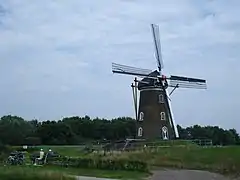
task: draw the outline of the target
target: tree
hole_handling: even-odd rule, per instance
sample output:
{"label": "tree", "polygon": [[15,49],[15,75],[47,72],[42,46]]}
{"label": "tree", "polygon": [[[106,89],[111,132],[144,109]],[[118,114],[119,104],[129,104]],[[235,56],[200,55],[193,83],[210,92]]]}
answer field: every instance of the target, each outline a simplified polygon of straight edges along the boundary
{"label": "tree", "polygon": [[24,143],[24,139],[29,135],[31,134],[32,127],[31,124],[26,121],[22,118],[21,117],[8,115],[9,116],[3,116],[0,120],[0,135],[1,139],[4,144],[17,145],[21,145]]}
{"label": "tree", "polygon": [[[25,144],[30,145],[36,145],[40,144],[49,145],[63,145],[80,144],[87,141],[96,141],[107,140],[111,141],[118,140],[123,140],[127,138],[134,138],[136,134],[136,121],[129,117],[123,117],[115,118],[111,120],[103,119],[97,117],[92,119],[88,116],[82,117],[75,116],[71,117],[66,117],[61,120],[53,121],[48,120],[46,121],[40,122],[36,120],[27,121],[20,117],[8,115],[9,116],[3,116],[0,120],[0,138],[3,144],[16,145],[21,145]],[[216,126],[203,126],[196,125],[184,128],[178,125],[179,134],[181,139],[211,139],[215,145],[220,144],[225,145],[240,144],[239,135],[235,129],[225,130]]]}

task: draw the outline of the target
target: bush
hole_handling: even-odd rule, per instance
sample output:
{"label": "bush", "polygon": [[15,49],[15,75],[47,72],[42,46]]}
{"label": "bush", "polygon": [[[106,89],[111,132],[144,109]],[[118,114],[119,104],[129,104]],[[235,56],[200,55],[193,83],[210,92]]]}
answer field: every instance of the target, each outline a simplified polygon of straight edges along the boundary
{"label": "bush", "polygon": [[1,142],[0,145],[0,162],[3,162],[5,159],[6,161],[6,159],[11,151],[11,147],[6,145],[3,145]]}
{"label": "bush", "polygon": [[95,169],[114,170],[122,170],[133,171],[148,172],[148,164],[145,162],[137,160],[121,159],[111,159],[93,158],[80,158],[62,157],[64,158],[60,158],[56,161],[50,161],[49,164],[52,165],[58,165],[66,167],[85,168]]}

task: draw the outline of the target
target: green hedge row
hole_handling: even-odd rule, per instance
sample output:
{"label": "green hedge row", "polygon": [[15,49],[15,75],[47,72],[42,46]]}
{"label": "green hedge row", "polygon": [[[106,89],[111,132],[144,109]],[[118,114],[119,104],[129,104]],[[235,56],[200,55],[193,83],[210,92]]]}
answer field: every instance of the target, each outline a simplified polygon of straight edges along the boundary
{"label": "green hedge row", "polygon": [[146,162],[140,161],[136,161],[125,159],[112,159],[92,158],[78,158],[66,157],[62,157],[57,160],[48,162],[48,164],[53,165],[58,165],[66,167],[86,168],[95,169],[115,170],[124,170],[135,171],[148,172],[148,165]]}

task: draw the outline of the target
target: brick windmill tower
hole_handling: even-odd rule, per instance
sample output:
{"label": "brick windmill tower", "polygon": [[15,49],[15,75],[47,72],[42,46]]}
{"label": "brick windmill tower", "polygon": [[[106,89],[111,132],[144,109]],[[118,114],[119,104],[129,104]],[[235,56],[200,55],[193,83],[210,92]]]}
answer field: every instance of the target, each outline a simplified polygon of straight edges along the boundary
{"label": "brick windmill tower", "polygon": [[[155,50],[155,58],[156,56],[158,70],[153,71],[148,69],[137,68],[120,64],[112,63],[112,72],[121,74],[130,75],[136,76],[133,84],[132,83],[133,96],[135,108],[137,132],[136,137],[146,139],[153,139],[160,138],[164,140],[179,138],[179,136],[175,121],[172,113],[170,96],[176,88],[185,88],[206,89],[206,80],[186,77],[180,76],[172,76],[167,77],[162,74],[163,64],[161,52],[160,38],[159,33],[159,28],[156,24],[151,24]],[[167,88],[172,88],[171,92],[168,94]],[[140,92],[139,104],[138,101],[138,91]],[[139,81],[136,77],[142,78]]]}

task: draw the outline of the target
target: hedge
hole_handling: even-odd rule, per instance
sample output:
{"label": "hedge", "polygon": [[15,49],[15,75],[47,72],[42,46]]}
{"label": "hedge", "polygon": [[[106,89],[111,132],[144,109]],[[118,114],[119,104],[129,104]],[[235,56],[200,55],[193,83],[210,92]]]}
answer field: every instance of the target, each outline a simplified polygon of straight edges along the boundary
{"label": "hedge", "polygon": [[80,158],[66,157],[62,157],[57,160],[51,161],[48,162],[49,165],[57,165],[67,167],[83,168],[96,169],[115,170],[120,170],[135,171],[148,172],[148,164],[145,162],[138,160],[120,159],[112,159],[92,158]]}

